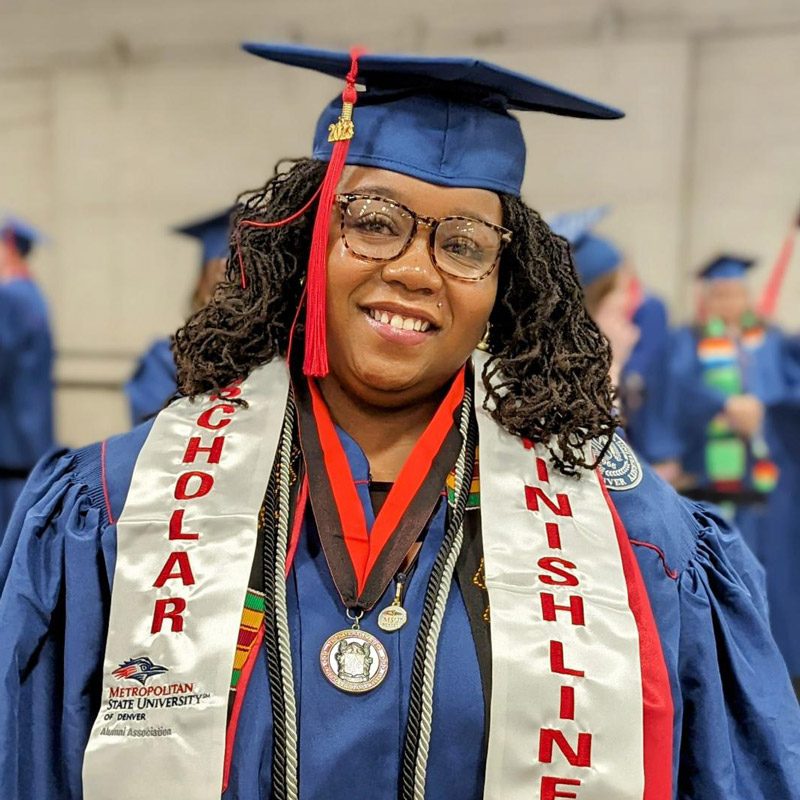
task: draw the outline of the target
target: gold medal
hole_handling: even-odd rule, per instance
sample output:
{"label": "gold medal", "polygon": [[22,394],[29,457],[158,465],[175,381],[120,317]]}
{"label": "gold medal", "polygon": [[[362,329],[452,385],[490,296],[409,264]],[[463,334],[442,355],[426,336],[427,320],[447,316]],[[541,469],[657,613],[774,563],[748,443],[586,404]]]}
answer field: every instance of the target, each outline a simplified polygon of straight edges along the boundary
{"label": "gold medal", "polygon": [[320,664],[324,675],[336,688],[349,693],[363,693],[372,690],[382,682],[388,672],[389,661],[387,652],[382,643],[373,635],[359,628],[360,615],[354,619],[353,628],[339,631],[328,638],[320,651]]}
{"label": "gold medal", "polygon": [[391,605],[381,611],[378,618],[378,625],[383,631],[392,632],[401,628],[407,621],[408,616],[406,611],[401,604],[405,578],[405,574],[401,573],[398,576],[395,597]]}
{"label": "gold medal", "polygon": [[407,622],[407,611],[401,606],[391,605],[380,612],[378,619],[378,624],[381,629],[388,632],[392,632],[401,628]]}

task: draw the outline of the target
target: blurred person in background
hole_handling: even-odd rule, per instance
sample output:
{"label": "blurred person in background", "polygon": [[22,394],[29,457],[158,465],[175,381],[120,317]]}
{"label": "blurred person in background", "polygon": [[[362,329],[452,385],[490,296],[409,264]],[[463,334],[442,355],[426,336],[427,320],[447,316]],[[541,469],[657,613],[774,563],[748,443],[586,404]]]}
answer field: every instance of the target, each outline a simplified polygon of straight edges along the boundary
{"label": "blurred person in background", "polygon": [[763,559],[764,511],[767,500],[777,483],[778,469],[773,457],[774,439],[765,428],[765,410],[794,393],[793,379],[784,367],[784,336],[778,328],[767,324],[756,314],[747,274],[756,262],[737,254],[723,254],[709,261],[699,272],[701,292],[696,323],[676,330],[671,344],[669,389],[679,447],[680,474],[677,479],[679,490],[691,497],[722,505],[736,521],[753,552]]}
{"label": "blurred person in background", "polygon": [[42,235],[28,223],[8,214],[0,219],[0,542],[17,497],[36,462],[53,444],[53,349],[47,304],[30,271],[28,260],[35,246],[43,240]]}
{"label": "blurred person in background", "polygon": [[568,247],[520,197],[526,150],[516,110],[613,120],[620,111],[477,59],[334,53],[291,45],[259,44],[246,49],[266,59],[345,78],[345,88],[319,117],[311,157],[285,163],[237,209],[227,281],[174,337],[180,398],[132,432],[42,461],[28,483],[0,555],[0,773],[18,798],[137,800],[142,797],[415,799],[548,798],[755,800],[800,799],[800,716],[753,577],[759,567],[734,530],[676,494],[615,433],[608,343],[587,313]]}
{"label": "blurred person in background", "polygon": [[[128,400],[132,424],[137,425],[158,413],[177,391],[177,373],[169,338],[165,337],[154,342],[139,360],[134,373],[125,385],[125,393]],[[192,237],[200,243],[202,250],[198,279],[191,298],[191,313],[195,313],[209,302],[217,285],[225,279],[225,261],[227,257],[231,208],[212,215],[176,228],[175,232]]]}
{"label": "blurred person in background", "polygon": [[778,481],[768,500],[763,522],[764,535],[759,553],[766,571],[771,627],[785,660],[797,692],[800,697],[800,637],[797,632],[800,616],[800,516],[797,512],[797,503],[800,496],[800,335],[787,336],[783,342],[781,360],[787,383],[795,390],[786,392],[781,399],[770,404],[765,415],[765,429],[773,450],[773,456],[779,467]]}
{"label": "blurred person in background", "polygon": [[668,480],[672,470],[669,464],[677,449],[666,401],[667,350],[669,338],[667,313],[664,303],[641,286],[632,263],[612,241],[593,232],[593,228],[608,212],[608,206],[603,206],[557,215],[550,220],[553,230],[570,242],[574,262],[582,285],[587,310],[611,344],[613,357],[611,372],[612,383],[618,388],[618,399],[625,421],[625,430],[629,441],[639,454]]}

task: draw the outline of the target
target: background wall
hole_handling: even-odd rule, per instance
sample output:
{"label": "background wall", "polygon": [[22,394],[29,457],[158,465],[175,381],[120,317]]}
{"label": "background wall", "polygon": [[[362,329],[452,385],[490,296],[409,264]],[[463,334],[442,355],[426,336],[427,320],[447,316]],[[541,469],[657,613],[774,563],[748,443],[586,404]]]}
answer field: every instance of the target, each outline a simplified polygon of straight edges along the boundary
{"label": "background wall", "polygon": [[[225,206],[241,190],[262,183],[279,157],[307,154],[317,111],[339,90],[337,81],[263,62],[238,51],[240,40],[274,39],[334,47],[360,43],[374,50],[479,55],[624,108],[629,116],[618,122],[593,122],[527,114],[523,121],[530,152],[524,192],[529,203],[546,212],[609,202],[615,209],[602,228],[624,245],[649,285],[668,299],[676,322],[691,312],[692,269],[721,247],[745,250],[771,265],[800,198],[800,3],[795,0],[496,0],[335,3],[330,0],[70,0],[0,0],[0,207],[11,207],[46,229],[54,241],[33,262],[52,305],[58,348],[58,425],[62,441],[78,445],[126,428],[127,412],[119,387],[150,340],[176,328],[185,314],[199,256],[191,242],[169,233],[170,226]],[[797,328],[800,264],[796,260],[783,294],[779,319]],[[768,268],[753,279],[758,288]]]}

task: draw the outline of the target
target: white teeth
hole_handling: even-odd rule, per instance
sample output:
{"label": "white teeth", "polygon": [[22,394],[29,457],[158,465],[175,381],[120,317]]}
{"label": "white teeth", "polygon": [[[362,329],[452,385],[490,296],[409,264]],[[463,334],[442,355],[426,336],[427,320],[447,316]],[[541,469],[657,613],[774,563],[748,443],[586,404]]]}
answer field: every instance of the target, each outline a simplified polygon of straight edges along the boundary
{"label": "white teeth", "polygon": [[431,323],[414,317],[404,317],[398,314],[391,315],[387,312],[376,309],[369,309],[369,316],[383,324],[388,324],[397,329],[421,332],[425,332],[431,327]]}

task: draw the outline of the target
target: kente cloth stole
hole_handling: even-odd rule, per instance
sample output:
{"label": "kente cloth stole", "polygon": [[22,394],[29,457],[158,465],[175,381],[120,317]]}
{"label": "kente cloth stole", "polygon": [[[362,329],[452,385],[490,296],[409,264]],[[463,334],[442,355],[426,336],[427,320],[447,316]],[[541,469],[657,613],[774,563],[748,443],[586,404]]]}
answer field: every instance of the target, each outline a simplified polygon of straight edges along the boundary
{"label": "kente cloth stole", "polygon": [[[721,492],[735,494],[750,486],[764,494],[773,490],[777,482],[778,474],[776,465],[771,461],[766,443],[762,436],[756,436],[748,443],[740,437],[723,420],[712,420],[707,427],[705,454],[706,471],[714,487]],[[728,336],[719,320],[711,320],[706,326],[698,343],[697,353],[703,373],[703,383],[729,397],[744,393],[747,389],[744,384],[741,356],[753,357],[764,341],[765,329],[755,321],[744,329],[739,342]]]}
{"label": "kente cloth stole", "polygon": [[[573,795],[580,800],[668,800],[671,796],[672,708],[666,668],[645,588],[624,529],[597,473],[583,470],[579,480],[561,475],[550,463],[546,449],[507,434],[483,408],[485,394],[478,378],[475,404],[481,447],[481,474],[473,476],[475,506],[465,519],[465,544],[458,579],[473,599],[467,602],[482,668],[488,727],[485,796],[486,800],[549,799]],[[146,763],[150,796],[169,796],[177,791],[196,800],[218,799],[223,781],[229,696],[232,682],[239,688],[254,654],[265,598],[248,589],[257,547],[258,518],[276,450],[289,386],[287,365],[275,362],[255,370],[245,381],[213,398],[177,401],[160,414],[138,458],[126,505],[118,524],[118,551],[104,668],[101,708],[91,734],[84,765],[84,797],[134,800],[141,795],[140,778],[125,767],[136,760]],[[475,353],[475,372],[480,376],[486,357]],[[235,396],[247,401],[247,407],[229,402]]]}

